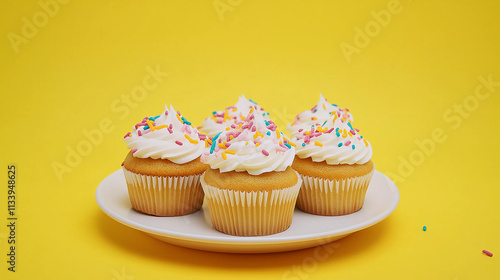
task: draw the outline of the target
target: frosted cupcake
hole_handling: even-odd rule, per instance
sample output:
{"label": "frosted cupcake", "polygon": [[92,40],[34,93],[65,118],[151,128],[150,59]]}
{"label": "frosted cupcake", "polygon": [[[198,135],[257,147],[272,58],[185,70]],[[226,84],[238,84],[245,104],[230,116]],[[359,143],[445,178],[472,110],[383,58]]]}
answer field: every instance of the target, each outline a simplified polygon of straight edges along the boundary
{"label": "frosted cupcake", "polygon": [[251,112],[244,119],[233,124],[213,138],[211,144],[201,158],[202,162],[210,165],[201,180],[213,225],[216,230],[232,235],[247,236],[268,235],[284,231],[291,225],[294,208],[302,180],[291,167],[295,152],[293,145],[277,128],[273,122],[265,120],[260,113]]}
{"label": "frosted cupcake", "polygon": [[371,160],[372,154],[372,148],[369,142],[360,135],[358,129],[353,128],[351,122],[342,116],[341,112],[336,112],[319,126],[313,125],[307,130],[303,131],[295,136],[297,145],[296,152],[296,157],[292,167],[302,176],[303,182],[297,202],[297,207],[305,212],[318,215],[333,216],[349,214],[357,211],[362,208],[367,190],[375,168]]}
{"label": "frosted cupcake", "polygon": [[353,123],[353,119],[352,115],[347,108],[343,108],[339,107],[335,104],[328,103],[328,102],[320,93],[320,98],[317,104],[309,110],[304,111],[296,116],[294,121],[287,125],[287,129],[292,137],[301,132],[308,129],[313,125],[318,126],[322,124],[325,120],[329,119],[332,114],[336,113],[340,113],[340,117],[345,119]]}
{"label": "frosted cupcake", "polygon": [[268,113],[256,103],[254,101],[246,99],[244,95],[240,95],[238,102],[234,106],[230,106],[221,111],[213,111],[212,116],[205,119],[202,123],[202,125],[199,129],[206,134],[210,138],[214,137],[217,133],[221,132],[227,127],[237,122],[245,119],[251,109],[253,108],[253,114],[259,114],[265,118],[263,119],[269,120]]}
{"label": "frosted cupcake", "polygon": [[201,174],[206,170],[207,166],[200,162],[200,157],[205,147],[206,136],[199,133],[195,127],[175,110],[171,104],[170,110],[166,107],[163,114],[153,117],[147,117],[133,127],[133,131],[126,134],[124,140],[130,150],[123,163],[123,170],[127,184],[129,196],[133,208],[144,213],[157,216],[178,216],[192,213],[201,208],[204,196],[200,181]]}

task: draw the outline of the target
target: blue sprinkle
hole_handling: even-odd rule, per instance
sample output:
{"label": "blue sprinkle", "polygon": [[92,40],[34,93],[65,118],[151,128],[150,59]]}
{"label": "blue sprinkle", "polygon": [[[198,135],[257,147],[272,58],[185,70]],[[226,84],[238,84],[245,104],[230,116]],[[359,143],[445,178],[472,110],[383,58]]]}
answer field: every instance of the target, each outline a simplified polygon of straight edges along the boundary
{"label": "blue sprinkle", "polygon": [[271,136],[271,132],[269,130],[266,134],[269,136]]}
{"label": "blue sprinkle", "polygon": [[326,120],[322,125],[322,128],[327,122]]}
{"label": "blue sprinkle", "polygon": [[305,147],[307,145],[304,143],[302,143],[302,146]]}
{"label": "blue sprinkle", "polygon": [[210,154],[212,154],[215,148],[216,144],[216,143],[214,140],[213,142],[210,149]]}
{"label": "blue sprinkle", "polygon": [[351,129],[351,130],[355,130],[354,129],[349,121],[347,124]]}
{"label": "blue sprinkle", "polygon": [[144,130],[146,130],[150,128],[147,124],[146,126],[143,127]]}
{"label": "blue sprinkle", "polygon": [[331,105],[336,106],[334,107],[339,107],[337,105],[332,103]]}
{"label": "blue sprinkle", "polygon": [[159,116],[155,116],[154,119],[154,120],[158,119],[161,115],[157,115]]}
{"label": "blue sprinkle", "polygon": [[426,231],[427,229],[427,227],[425,226],[423,226],[423,231]]}
{"label": "blue sprinkle", "polygon": [[214,142],[215,144],[215,142],[222,132],[220,132],[215,136],[214,137],[212,140]]}
{"label": "blue sprinkle", "polygon": [[152,117],[147,118],[152,121],[156,120]]}
{"label": "blue sprinkle", "polygon": [[217,111],[213,111],[212,113],[213,115],[217,114]]}
{"label": "blue sprinkle", "polygon": [[363,139],[363,136],[360,136],[361,139]]}
{"label": "blue sprinkle", "polygon": [[[270,123],[266,120],[264,120],[267,127],[269,124]],[[264,115],[265,115],[265,114],[264,113]]]}
{"label": "blue sprinkle", "polygon": [[249,100],[249,101],[257,105],[259,105],[257,103],[250,99]]}
{"label": "blue sprinkle", "polygon": [[336,132],[336,136],[339,137],[340,137],[340,133],[338,132]]}
{"label": "blue sprinkle", "polygon": [[355,149],[355,145],[352,145],[352,149],[354,150]]}
{"label": "blue sprinkle", "polygon": [[285,147],[286,146],[290,149],[291,149],[291,145],[287,143],[284,143]]}
{"label": "blue sprinkle", "polygon": [[338,126],[335,131],[338,132],[339,128]]}
{"label": "blue sprinkle", "polygon": [[340,147],[344,144],[340,143],[339,142],[338,147]]}

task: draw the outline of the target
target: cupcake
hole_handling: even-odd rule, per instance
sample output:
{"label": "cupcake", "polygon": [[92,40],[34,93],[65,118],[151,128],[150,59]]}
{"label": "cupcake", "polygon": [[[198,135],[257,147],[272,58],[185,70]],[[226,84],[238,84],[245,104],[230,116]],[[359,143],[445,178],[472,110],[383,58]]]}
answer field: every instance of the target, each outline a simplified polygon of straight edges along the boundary
{"label": "cupcake", "polygon": [[133,208],[138,211],[155,216],[178,216],[192,213],[201,208],[204,196],[200,181],[200,177],[208,166],[200,162],[200,157],[204,150],[206,136],[199,133],[195,127],[175,110],[171,104],[170,110],[166,107],[163,114],[153,117],[147,117],[133,127],[133,131],[126,134],[124,140],[130,150],[123,163],[123,169],[128,189],[129,197]]}
{"label": "cupcake", "polygon": [[214,137],[217,133],[221,132],[227,127],[233,124],[238,121],[244,120],[247,115],[253,107],[253,114],[259,114],[265,118],[263,119],[269,120],[268,113],[263,110],[258,104],[251,100],[247,100],[244,95],[240,95],[238,102],[234,106],[230,106],[221,111],[213,111],[212,116],[205,119],[202,123],[202,125],[199,129],[206,134],[210,138]]}
{"label": "cupcake", "polygon": [[286,230],[291,225],[293,213],[297,197],[302,181],[298,175],[291,167],[294,157],[295,151],[292,143],[280,132],[272,121],[265,120],[262,115],[251,110],[245,118],[236,122],[209,140],[210,145],[201,157],[201,161],[210,166],[204,174],[201,179],[212,223],[216,230],[232,235],[243,236],[257,236],[274,234]]}
{"label": "cupcake", "polygon": [[295,136],[296,141],[296,156],[292,167],[301,175],[303,182],[297,202],[297,207],[304,212],[318,215],[331,216],[346,215],[357,211],[362,208],[367,190],[375,168],[371,160],[372,150],[370,143],[359,134],[359,130],[354,128],[351,122],[338,110],[320,125],[313,125]]}
{"label": "cupcake", "polygon": [[343,108],[339,107],[335,104],[328,103],[326,99],[320,94],[320,98],[317,104],[309,110],[304,111],[296,116],[294,122],[287,125],[287,129],[292,137],[301,132],[308,129],[313,125],[318,126],[322,124],[326,120],[334,113],[340,113],[341,118],[344,118],[349,121],[353,123],[353,119],[352,115],[347,108]]}

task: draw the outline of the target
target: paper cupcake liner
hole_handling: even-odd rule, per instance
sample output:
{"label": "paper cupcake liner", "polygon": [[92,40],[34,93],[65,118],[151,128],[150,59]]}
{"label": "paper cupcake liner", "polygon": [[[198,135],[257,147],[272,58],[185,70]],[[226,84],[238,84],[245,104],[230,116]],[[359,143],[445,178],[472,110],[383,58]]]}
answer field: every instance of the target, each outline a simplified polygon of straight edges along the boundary
{"label": "paper cupcake liner", "polygon": [[358,211],[362,208],[367,190],[375,168],[367,174],[362,176],[338,180],[331,180],[315,177],[305,175],[301,175],[303,182],[297,201],[297,207],[303,211],[312,214],[327,216],[336,216],[349,214]]}
{"label": "paper cupcake liner", "polygon": [[218,231],[232,235],[243,236],[257,236],[274,234],[288,229],[291,224],[296,201],[302,180],[298,174],[298,182],[294,185],[287,188],[268,191],[250,191],[252,192],[225,189],[221,189],[207,184],[204,179],[204,175],[200,178],[205,195],[206,200],[210,214],[210,219],[214,228]]}
{"label": "paper cupcake liner", "polygon": [[158,216],[179,216],[192,213],[200,209],[202,205],[204,196],[200,181],[201,174],[197,174],[188,176],[152,176],[135,173],[123,168],[123,170],[127,184],[129,196],[132,206],[135,210],[148,214]]}

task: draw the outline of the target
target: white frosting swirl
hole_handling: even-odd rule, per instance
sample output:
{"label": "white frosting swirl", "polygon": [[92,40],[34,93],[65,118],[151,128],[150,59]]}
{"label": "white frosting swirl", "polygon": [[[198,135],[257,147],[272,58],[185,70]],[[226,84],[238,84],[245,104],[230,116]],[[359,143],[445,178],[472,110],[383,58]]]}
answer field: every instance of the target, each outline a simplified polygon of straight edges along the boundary
{"label": "white frosting swirl", "polygon": [[298,114],[293,122],[287,125],[287,129],[290,133],[292,137],[299,133],[299,130],[305,130],[310,129],[312,125],[321,126],[334,112],[336,113],[340,111],[341,117],[353,123],[353,117],[349,110],[330,103],[320,94],[320,98],[318,102],[311,110],[307,110]]}
{"label": "white frosting swirl", "polygon": [[236,122],[244,119],[248,114],[252,107],[254,110],[254,114],[260,114],[265,118],[263,119],[269,120],[268,113],[263,110],[258,104],[245,98],[245,95],[240,95],[238,102],[234,106],[230,106],[221,111],[214,111],[211,117],[206,118],[202,123],[200,130],[207,134],[210,137],[214,137],[218,133],[223,131],[227,127]]}
{"label": "white frosting swirl", "polygon": [[228,131],[225,130],[213,138],[214,143],[206,149],[201,158],[202,162],[209,164],[212,169],[218,169],[222,172],[235,171],[245,171],[252,175],[258,175],[266,172],[279,171],[283,171],[292,164],[295,153],[294,147],[289,144],[289,140],[278,130],[273,122],[265,120],[261,114],[250,113],[243,121],[239,121],[232,125]]}
{"label": "white frosting swirl", "polygon": [[131,149],[134,157],[141,158],[166,159],[178,164],[187,163],[201,156],[205,147],[205,142],[199,137],[204,138],[204,135],[200,135],[194,125],[191,124],[176,112],[172,105],[170,105],[170,111],[165,105],[165,112],[158,116],[154,117],[144,118],[142,122],[136,125],[131,133],[130,132],[125,136],[124,140],[127,144],[127,148]]}
{"label": "white frosting swirl", "polygon": [[330,117],[323,126],[312,126],[307,130],[295,136],[296,141],[296,155],[300,158],[310,158],[315,162],[321,162],[325,161],[329,164],[363,164],[369,161],[372,156],[372,148],[369,142],[359,135],[359,130],[352,127],[351,122],[338,117],[339,112]]}

